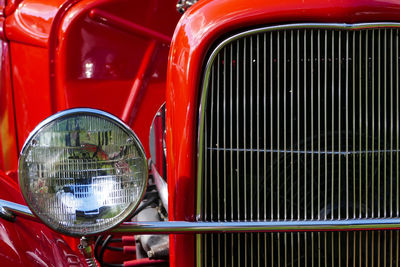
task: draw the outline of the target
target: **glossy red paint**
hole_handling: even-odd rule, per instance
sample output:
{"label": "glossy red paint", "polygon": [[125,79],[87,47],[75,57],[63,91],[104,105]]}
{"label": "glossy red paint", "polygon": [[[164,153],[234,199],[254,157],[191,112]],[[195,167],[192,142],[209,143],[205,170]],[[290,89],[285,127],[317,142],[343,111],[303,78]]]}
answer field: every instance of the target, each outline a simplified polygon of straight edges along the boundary
{"label": "glossy red paint", "polygon": [[48,54],[48,50],[44,48],[35,46],[28,45],[23,43],[10,42],[12,79],[14,98],[16,126],[19,146],[18,151],[22,148],[26,138],[36,125],[44,119],[52,114],[51,109],[51,105],[49,79],[49,73]]}
{"label": "glossy red paint", "polygon": [[122,120],[129,122],[133,121],[133,116],[132,111],[134,107],[138,102],[139,97],[140,93],[147,70],[147,68],[153,57],[155,49],[157,42],[152,40],[146,49],[138,70],[136,77],[132,86],[131,87],[122,115]]}
{"label": "glossy red paint", "polygon": [[6,7],[5,7],[4,11],[7,16],[14,12],[18,5],[22,0],[8,0],[7,3]]}
{"label": "glossy red paint", "polygon": [[[14,96],[14,100],[17,141],[19,151],[30,131],[41,121],[52,114],[50,97],[49,52],[47,48],[52,24],[60,6],[62,5],[62,1],[58,0],[47,1],[29,0],[22,2],[17,0],[9,2],[5,11],[7,15],[5,23],[5,28],[6,36],[9,41],[10,51],[12,81]],[[16,155],[9,155],[7,161],[17,161]]]}
{"label": "glossy red paint", "polygon": [[[61,236],[42,224],[21,218],[17,218],[16,222],[10,222],[3,219],[0,220],[0,253],[1,263],[5,266],[86,266],[84,260],[80,255],[75,253]],[[0,198],[22,204],[25,204],[16,182],[0,171]]]}
{"label": "glossy red paint", "polygon": [[92,9],[88,15],[93,19],[98,20],[98,21],[109,25],[129,32],[133,32],[134,34],[138,34],[148,38],[157,40],[166,44],[169,45],[171,41],[171,37],[169,36],[151,29],[132,22],[114,15],[107,12],[96,9]]}
{"label": "glossy red paint", "polygon": [[[175,26],[180,16],[175,9],[175,0],[160,1],[96,0],[10,0],[6,6],[5,34],[9,42],[2,44],[1,71],[4,78],[0,88],[0,124],[1,128],[0,161],[0,170],[6,170],[12,175],[17,168],[18,153],[29,134],[40,121],[60,110],[76,107],[90,107],[107,111],[121,118],[125,109],[127,123],[134,129],[142,142],[148,156],[148,133],[153,117],[161,104],[165,101],[165,92],[166,72],[169,44]],[[33,235],[38,231],[52,231],[40,224],[25,225],[25,232]],[[32,241],[31,248],[37,247],[39,251],[53,251]],[[76,245],[76,239],[68,239],[69,244]],[[11,199],[4,191],[0,198]],[[102,21],[104,17],[108,18],[109,24]],[[0,180],[7,179],[13,179],[4,175]],[[22,247],[22,253],[26,244],[17,244]],[[52,232],[54,236],[50,241],[59,236]],[[150,47],[154,47],[146,54],[145,52]],[[135,97],[129,98],[132,92]]]}
{"label": "glossy red paint", "polygon": [[[260,0],[234,0],[224,1],[206,0],[200,2],[186,12],[179,22],[171,45],[168,69],[167,88],[167,132],[169,195],[170,200],[169,211],[170,220],[194,220],[195,210],[196,159],[199,94],[205,55],[216,39],[229,32],[241,30],[260,25],[265,26],[280,23],[309,22],[325,22],[348,23],[388,21],[400,21],[400,2],[396,0],[302,0],[274,0],[270,1]],[[182,235],[170,238],[171,252],[170,258],[172,266],[187,266],[194,263],[195,236]]]}
{"label": "glossy red paint", "polygon": [[[12,68],[15,96],[15,112],[17,120],[18,141],[21,146],[30,132],[40,121],[58,111],[75,107],[90,107],[105,110],[119,117],[123,115],[124,107],[131,108],[129,116],[125,116],[126,121],[135,131],[141,140],[148,155],[148,132],[153,116],[165,99],[165,86],[168,51],[169,47],[165,42],[172,34],[180,15],[175,11],[175,0],[135,2],[125,0],[113,1],[108,0],[97,1],[25,0],[19,4],[6,20],[6,36],[10,40]],[[105,13],[118,18],[123,22],[129,22],[148,30],[148,35],[125,30],[89,17],[92,10],[97,10],[97,16]],[[152,56],[144,60],[145,51],[154,40],[156,42]],[[134,90],[135,100],[129,97]]]}
{"label": "glossy red paint", "polygon": [[5,0],[0,0],[0,38],[1,40],[5,40],[4,24],[5,18],[5,7],[6,5]]}
{"label": "glossy red paint", "polygon": [[[52,101],[58,103],[56,110],[75,107],[87,106],[104,110],[121,118],[131,126],[138,136],[145,148],[146,153],[149,157],[148,142],[148,132],[153,116],[164,101],[168,45],[160,41],[161,35],[164,39],[171,35],[179,17],[175,10],[171,0],[167,1],[134,2],[125,0],[118,1],[81,1],[72,7],[61,23],[58,35],[58,40],[62,40],[57,48],[54,60],[55,64],[54,75],[56,80],[55,87],[51,89],[53,93]],[[147,35],[142,33],[147,28]],[[150,50],[152,42],[155,47]]]}
{"label": "glossy red paint", "polygon": [[47,47],[49,38],[49,34],[53,20],[59,10],[59,8],[65,0],[52,0],[48,1],[34,0],[29,0],[27,1],[10,1],[15,3],[14,4],[10,3],[6,9],[7,16],[5,29],[7,38],[10,40],[41,47]]}
{"label": "glossy red paint", "polygon": [[12,87],[9,47],[8,42],[0,41],[0,81],[0,127],[1,131],[0,140],[0,170],[8,171],[16,169],[18,164],[17,160],[18,158],[18,148],[16,136],[15,122],[14,105]]}

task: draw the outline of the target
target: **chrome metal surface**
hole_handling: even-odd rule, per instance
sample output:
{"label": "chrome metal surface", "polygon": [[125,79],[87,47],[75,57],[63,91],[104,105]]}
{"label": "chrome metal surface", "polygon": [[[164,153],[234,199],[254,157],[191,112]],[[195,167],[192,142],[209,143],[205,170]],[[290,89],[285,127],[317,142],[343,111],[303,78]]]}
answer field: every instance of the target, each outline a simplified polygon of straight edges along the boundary
{"label": "chrome metal surface", "polygon": [[[301,223],[363,219],[376,219],[389,220],[398,218],[400,213],[399,194],[399,102],[399,54],[398,38],[400,25],[396,23],[373,23],[369,24],[303,24],[281,25],[255,29],[236,34],[217,44],[209,57],[205,68],[200,102],[197,191],[197,219],[202,222],[263,221],[297,221]],[[330,250],[318,251],[316,259],[304,253],[304,260],[312,265],[328,264],[324,253],[351,264],[351,254],[359,248],[354,245],[359,242],[353,234],[336,234],[337,242],[345,244],[344,250],[336,250],[327,238],[330,234],[318,233],[295,237],[284,233],[267,236],[258,234],[201,236],[198,249],[217,248],[226,243],[235,242],[240,239],[251,250],[237,256],[245,259],[250,252],[258,259],[262,249],[267,250],[267,243],[279,256],[271,258],[271,264],[296,265],[296,252],[298,244],[311,251],[328,246]],[[388,242],[395,239],[396,232],[382,232],[380,239],[377,234],[370,237]],[[214,194],[209,189],[214,187],[231,189],[221,194]],[[223,202],[223,214],[209,208]],[[223,125],[217,125],[214,121],[223,121]],[[394,244],[382,244],[382,249]],[[259,259],[248,263],[260,264]],[[210,160],[219,157],[224,160]],[[202,264],[207,265],[209,257]]]}
{"label": "chrome metal surface", "polygon": [[[322,232],[317,228],[314,232],[299,230],[295,230],[290,232],[268,232],[261,235],[260,230],[254,230],[258,233],[239,233],[227,234],[224,230],[223,234],[214,233],[208,235],[204,235],[204,239],[197,239],[204,242],[196,244],[199,248],[198,252],[202,251],[205,254],[199,253],[198,264],[202,264],[206,266],[213,266],[212,258],[221,266],[315,266],[399,266],[398,248],[399,246],[399,230],[383,230],[381,229],[373,231],[369,229],[345,231],[326,231]],[[205,248],[211,245],[213,237],[219,235],[221,244],[229,244],[228,250],[232,251],[231,257],[227,257],[223,254],[211,251],[210,257],[207,257],[207,251]],[[240,241],[246,240],[249,241],[252,235],[258,238],[259,242],[254,242],[253,245],[255,249],[251,252],[250,247],[244,247]],[[293,241],[293,248],[291,240],[297,240],[297,244]],[[313,247],[309,246],[312,242],[316,245]],[[191,232],[178,232],[177,233],[189,233]],[[250,225],[255,222],[249,222]]]}
{"label": "chrome metal surface", "polygon": [[73,115],[88,114],[95,115],[101,117],[106,118],[114,122],[122,127],[126,131],[134,137],[136,143],[139,144],[142,154],[145,155],[144,151],[143,146],[140,141],[135,132],[126,124],[122,120],[115,116],[111,114],[97,109],[87,108],[71,108],[73,109],[64,110],[52,115],[41,122],[36,126],[34,130],[31,131],[22,148],[21,151],[25,150],[27,145],[29,145],[33,136],[41,129],[45,126],[54,121],[61,118],[65,118]]}
{"label": "chrome metal surface", "polygon": [[15,215],[9,211],[4,208],[5,207],[0,207],[0,218],[4,219],[11,222],[15,221]]}
{"label": "chrome metal surface", "polygon": [[12,202],[0,199],[0,208],[5,211],[7,216],[12,215],[12,216],[19,217],[27,219],[38,222],[40,221],[30,210],[27,206]]}
{"label": "chrome metal surface", "polygon": [[[166,114],[165,101],[160,107],[154,117],[151,124],[149,134],[149,144],[150,156],[153,163],[161,170],[162,167],[162,173],[164,173],[164,178],[166,181],[166,150],[165,131],[166,133],[165,126],[165,112]],[[160,138],[162,141],[162,147],[158,149],[157,144]],[[161,152],[161,155],[158,155],[159,152]]]}
{"label": "chrome metal surface", "polygon": [[176,3],[176,8],[178,12],[182,14],[189,8],[197,2],[199,0],[178,0],[177,5]]}
{"label": "chrome metal surface", "polygon": [[80,245],[79,243],[78,247],[86,262],[88,267],[98,267],[97,261],[96,261],[93,248],[94,242],[92,239],[89,239],[85,237],[82,237],[80,240]]}
{"label": "chrome metal surface", "polygon": [[[116,220],[106,228],[89,233],[91,234],[100,233],[116,226],[126,219],[138,206],[143,198],[147,186],[148,172],[148,168],[147,157],[144,151],[144,148],[136,134],[131,128],[116,116],[100,110],[88,108],[74,108],[72,109],[64,110],[50,116],[37,125],[34,130],[30,133],[21,150],[18,169],[21,192],[29,208],[29,213],[24,214],[29,218],[31,218],[31,213],[34,214],[33,218],[39,217],[44,218],[48,215],[44,212],[38,211],[32,208],[32,204],[27,187],[21,183],[21,173],[26,170],[21,162],[23,159],[25,152],[29,150],[29,146],[31,146],[32,142],[39,132],[56,121],[75,116],[87,115],[107,120],[121,128],[121,130],[125,132],[129,138],[129,142],[134,143],[139,157],[143,160],[143,171],[145,179],[143,185],[143,189],[138,196],[137,202],[130,202],[123,212],[119,213],[124,215],[118,221]],[[44,219],[40,221],[59,233],[72,236],[80,236],[89,234],[86,232],[82,234],[71,230],[67,230],[56,223],[50,225],[50,220]],[[86,188],[90,187],[86,184],[79,185],[80,184],[75,183],[76,196],[83,198],[88,198],[86,197],[92,193]],[[75,172],[83,166],[88,170],[92,170],[96,168],[87,163],[81,163],[86,165],[80,165],[76,164],[65,164],[65,168],[69,171]],[[114,194],[114,198],[112,197],[108,198],[109,202],[121,199],[121,195]],[[80,228],[85,230],[89,228],[85,226]],[[21,212],[21,209],[17,209],[17,212]],[[98,176],[101,180],[102,176]],[[99,184],[96,188],[100,188]],[[118,190],[116,186],[114,190]],[[66,177],[61,177],[61,179]]]}
{"label": "chrome metal surface", "polygon": [[168,210],[168,187],[167,182],[163,179],[165,178],[161,177],[156,168],[153,163],[151,166],[151,172],[153,176],[154,182],[156,186],[158,192],[163,205],[166,210],[167,212]]}
{"label": "chrome metal surface", "polygon": [[[266,219],[295,219],[334,218],[367,217],[370,210],[363,207],[374,202],[373,195],[379,196],[371,210],[378,209],[378,216],[383,218],[397,213],[395,203],[386,197],[397,199],[392,190],[396,185],[397,168],[392,167],[397,154],[392,121],[397,119],[393,98],[398,99],[393,80],[397,71],[394,54],[391,50],[395,45],[398,23],[378,23],[374,24],[340,25],[299,24],[269,27],[241,33],[229,38],[218,45],[210,57],[206,71],[202,95],[199,134],[199,159],[197,208],[198,218],[202,218],[202,204],[212,197],[219,206],[218,196],[211,193],[202,196],[204,177],[208,176],[208,185],[217,187],[223,197],[222,208],[207,214],[210,220],[219,220],[221,211],[224,220],[242,219],[247,220],[259,220],[262,212]],[[367,167],[372,163],[378,166],[378,188],[373,182],[364,193],[358,183],[358,177],[376,176]],[[215,168],[204,169],[203,158],[206,153],[211,164],[211,158],[216,157]],[[214,121],[208,131],[204,133],[204,121],[207,115],[209,121]],[[227,197],[227,191],[237,192],[238,203],[234,203],[232,196]],[[259,204],[270,195],[271,208]],[[377,106],[378,115],[368,113],[370,105]],[[204,145],[203,139],[206,134],[212,141]],[[207,102],[214,111],[207,113]],[[270,102],[270,111],[262,104]],[[293,179],[296,166],[298,179]],[[302,199],[293,200],[294,193]],[[299,191],[304,190],[304,197],[295,191]],[[379,159],[370,160],[368,154]],[[233,210],[239,211],[235,219]],[[298,114],[294,114],[293,108],[297,108]],[[237,128],[236,133],[228,129]],[[372,120],[372,127],[366,123]],[[207,98],[209,87],[211,96]],[[372,132],[372,137],[364,134]]]}
{"label": "chrome metal surface", "polygon": [[[400,229],[400,218],[393,219],[362,219],[315,221],[277,221],[255,222],[197,222],[175,221],[141,222],[126,222],[121,224],[110,231],[114,233],[128,233],[141,234],[150,233],[154,234],[173,233],[203,233],[248,232],[259,232],[282,231],[301,231],[318,230],[325,231],[340,230],[383,229]],[[0,200],[0,206],[6,210],[13,213],[16,217],[22,217],[36,221],[39,221],[32,213],[27,206],[4,200]]]}
{"label": "chrome metal surface", "polygon": [[196,222],[176,221],[154,222],[126,222],[109,231],[113,233],[131,233],[136,234],[140,233],[163,234],[169,233],[173,234],[186,233],[235,233],[258,232],[279,232],[296,231],[300,232],[305,231],[348,231],[359,230],[382,229],[400,229],[400,219],[360,219],[317,221],[267,221],[259,222],[255,221],[249,222]]}

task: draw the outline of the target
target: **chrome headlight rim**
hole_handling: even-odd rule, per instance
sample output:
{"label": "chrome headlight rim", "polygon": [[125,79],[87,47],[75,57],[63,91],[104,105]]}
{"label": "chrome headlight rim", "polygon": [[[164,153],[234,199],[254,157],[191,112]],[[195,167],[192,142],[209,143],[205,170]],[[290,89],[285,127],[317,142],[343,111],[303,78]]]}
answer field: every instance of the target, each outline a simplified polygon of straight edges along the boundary
{"label": "chrome headlight rim", "polygon": [[[127,124],[117,117],[107,112],[98,109],[86,108],[72,108],[66,110],[60,111],[48,117],[39,123],[30,133],[23,145],[19,155],[18,164],[18,181],[21,193],[27,205],[31,211],[44,225],[57,232],[67,236],[78,237],[95,235],[109,231],[123,222],[132,215],[132,214],[138,207],[144,198],[148,184],[149,168],[146,154],[142,144],[136,134]],[[86,234],[82,234],[68,231],[46,222],[37,213],[28,200],[27,202],[28,197],[27,193],[21,182],[20,174],[23,167],[21,163],[21,159],[25,154],[31,143],[39,132],[41,130],[58,120],[74,116],[81,116],[83,115],[87,115],[105,119],[114,123],[118,126],[130,136],[132,137],[138,151],[144,163],[144,176],[145,178],[143,188],[137,201],[133,207],[126,207],[131,210],[125,216],[113,223],[107,228],[96,231],[92,231]]]}

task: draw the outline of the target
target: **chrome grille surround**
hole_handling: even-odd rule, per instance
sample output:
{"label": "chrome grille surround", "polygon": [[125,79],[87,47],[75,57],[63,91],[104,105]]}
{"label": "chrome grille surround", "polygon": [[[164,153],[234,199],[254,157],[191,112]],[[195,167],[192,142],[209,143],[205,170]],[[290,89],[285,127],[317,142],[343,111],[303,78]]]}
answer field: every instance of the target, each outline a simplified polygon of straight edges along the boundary
{"label": "chrome grille surround", "polygon": [[[392,75],[397,72],[399,74],[399,59],[393,64],[393,57],[399,58],[398,40],[399,24],[396,23],[355,24],[355,25],[348,25],[348,24],[292,24],[292,25],[281,25],[251,30],[237,34],[224,40],[212,51],[205,69],[203,87],[201,92],[199,134],[198,134],[197,221],[274,221],[298,220],[301,225],[301,221],[346,220],[347,219],[361,218],[372,218],[384,221],[385,218],[399,218],[399,179],[397,169],[394,170],[393,166],[398,166],[397,153],[399,152],[398,145],[400,142],[393,141],[393,130],[396,127],[395,133],[398,141],[399,130],[398,119],[398,75]],[[244,62],[246,61],[246,54],[243,59],[232,55],[233,51],[239,53],[239,49],[234,50],[232,47],[237,43],[237,47],[242,39],[242,47],[247,51],[247,61],[250,57],[252,62],[256,62],[255,65],[246,63],[241,67],[246,80],[246,73],[250,71],[251,78],[258,72],[261,61],[264,65],[261,69],[265,72],[268,70],[265,64],[270,64],[271,69],[274,68],[279,70],[283,67],[286,70],[291,68],[289,79],[286,72],[276,71],[274,74],[272,70],[270,76],[270,85],[259,84],[266,81],[266,75],[260,82],[260,78],[254,83],[244,81],[242,86],[251,91],[251,96],[246,93],[240,95],[244,99],[240,99],[241,104],[245,113],[256,109],[258,112],[264,103],[264,114],[270,111],[266,104],[270,102],[265,100],[271,87],[271,125],[282,125],[275,137],[271,130],[270,141],[271,147],[264,147],[267,127],[264,124],[264,133],[259,128],[260,120],[254,121],[258,115],[254,116],[252,111],[249,116],[232,112],[232,106],[239,105],[239,98],[234,98],[233,93],[239,92],[239,87],[232,89],[231,87],[227,89],[229,83],[232,86],[232,66],[234,58],[238,67],[240,59]],[[240,245],[232,241],[237,238],[237,242],[243,242],[246,247],[247,241],[251,245],[250,251],[258,242],[258,259],[260,259],[260,242],[267,242],[266,239],[275,240],[271,248],[284,250],[285,267],[287,264],[287,250],[291,251],[291,261],[293,266],[293,241],[300,240],[300,233],[297,234],[294,240],[293,233],[266,233],[266,234],[254,233],[254,234],[214,234],[214,235],[197,235],[197,262],[200,267],[202,264],[209,264],[206,254],[204,257],[203,252],[206,253],[206,245],[217,246],[218,251],[212,257],[218,258],[218,263],[228,263],[229,260],[226,260],[227,242],[231,242],[232,248],[238,249],[240,255]],[[251,122],[249,128],[237,126],[234,132],[230,123],[231,128],[217,127],[215,132],[211,131],[212,135],[216,132],[217,146],[210,150],[219,150],[215,156],[216,160],[208,159],[210,164],[214,164],[214,167],[208,166],[203,157],[213,156],[213,152],[206,156],[205,143],[207,143],[206,108],[210,108],[212,114],[216,110],[221,111],[221,105],[223,114],[214,115],[211,116],[217,120],[217,125],[226,125],[226,120],[230,120],[231,123],[235,118],[238,122],[242,116]],[[349,236],[360,236],[360,243],[361,244],[361,235],[365,241],[376,236],[384,236],[384,244],[381,245],[398,248],[399,239],[392,237],[399,234],[396,231],[341,233],[347,242],[343,244],[347,248],[347,260],[349,260],[349,249],[356,249],[356,239],[354,238],[354,247],[349,246]],[[317,141],[308,141],[310,144],[304,146],[302,150],[300,144],[296,151],[293,144],[293,133],[290,136],[287,133],[296,128],[302,118],[297,118],[297,121],[293,121],[293,114],[301,109],[301,112],[297,112],[303,114],[305,120],[301,122],[312,124],[304,127],[305,142],[307,143],[308,132],[312,132],[312,138],[317,138]],[[385,168],[383,175],[385,175],[383,184],[376,182],[379,189],[376,189],[372,183],[372,189],[367,185],[358,186],[358,179],[363,175],[364,169],[367,179],[371,171],[368,156],[372,157],[372,162],[379,163],[379,177],[376,180],[381,180],[381,161],[390,162],[390,165],[383,164],[382,169]],[[244,163],[237,166],[244,168],[243,175],[253,177],[253,171],[257,172],[257,179],[250,179],[245,183],[238,180],[241,175],[238,174],[237,186],[233,186],[233,182],[229,183],[232,173],[227,166],[227,162],[232,164],[232,157],[237,157],[237,162]],[[300,188],[300,183],[293,183],[294,174],[293,167],[304,173],[303,182],[305,183],[300,192],[307,196],[308,191],[314,201],[307,202],[306,198],[300,201],[300,193],[297,198],[289,194]],[[229,96],[220,103],[221,93],[213,93],[218,100],[215,102],[211,100],[212,105],[216,103],[217,107],[207,107],[209,80],[216,82],[218,92],[222,90],[226,96],[227,90],[231,90]],[[260,182],[260,168],[264,176],[266,169],[261,166],[274,166],[267,171],[273,173],[268,179],[271,179],[271,186],[281,189],[282,185],[279,184],[281,177],[287,177],[282,181],[284,190],[276,190],[267,197],[267,182]],[[307,90],[303,90],[304,96],[300,96],[300,92],[296,96],[304,101],[304,106],[300,106],[299,101],[295,107],[292,103],[298,101],[296,97],[293,97],[294,93],[287,93],[287,89],[296,90],[295,82],[304,84],[304,88],[310,88],[311,94],[306,96]],[[333,110],[331,115],[335,116],[331,122],[328,122],[330,118],[321,118],[327,115],[326,111],[328,104],[323,105],[313,102],[316,99],[324,99],[324,104],[332,100],[328,98],[334,93],[332,103],[335,102],[338,106],[333,105],[329,108],[336,108],[339,115]],[[217,178],[213,187],[217,194],[204,193],[205,190],[214,190],[207,187],[211,185],[211,180],[204,179],[205,171],[216,168]],[[332,69],[332,80],[333,80],[331,88],[327,85],[327,60],[321,61],[328,58],[326,55],[329,54],[327,47],[332,48],[332,63],[330,68]],[[235,148],[232,146],[232,135],[235,135],[235,131],[243,131],[243,150],[239,145]],[[312,248],[319,246],[321,241],[320,236],[327,236],[326,233],[315,232],[310,234],[309,240],[312,240]],[[264,56],[271,50],[270,60],[259,61],[260,39],[264,38]],[[333,170],[328,174],[332,175],[332,181],[326,178],[328,172],[324,167],[321,174],[321,168],[319,167],[324,161],[327,167],[328,155],[331,162],[338,161],[329,166]],[[301,55],[300,45],[299,45],[300,33],[304,33],[310,37],[309,41],[303,36],[304,46],[310,50],[304,49],[309,55]],[[305,76],[311,77],[310,80],[304,79],[302,81],[299,74],[295,72],[302,69],[294,64],[304,64]],[[332,128],[339,132],[335,140],[335,130],[330,138],[327,124],[332,122]],[[381,110],[381,105],[383,99],[384,103],[387,103],[388,98],[391,102],[389,113],[387,109]],[[367,117],[362,117],[366,122],[356,121],[357,108],[359,108],[361,114]],[[332,33],[333,43],[339,45],[336,47],[327,44],[327,35]],[[227,74],[227,70],[231,71],[229,78],[223,78],[222,83],[220,80],[220,75],[215,75],[214,73],[220,74],[221,72]],[[327,212],[329,203],[333,208],[336,199],[338,204],[332,215]],[[381,45],[385,45],[390,51],[387,53],[374,54],[375,51],[381,51]],[[259,98],[260,87],[262,91],[265,86],[264,102],[254,100]],[[260,201],[271,204],[271,208],[267,216],[267,207],[260,207]],[[372,102],[372,113],[378,110],[378,119],[370,115],[368,109]],[[363,83],[365,83],[367,90],[373,90],[372,97],[369,92],[364,94],[361,92]],[[385,131],[384,137],[381,137],[381,131],[374,133],[375,127],[381,129],[381,122]],[[339,254],[341,250],[340,232],[336,234],[328,234],[339,238],[338,244]],[[295,157],[304,157],[303,165],[304,169],[301,169],[300,160],[295,164]],[[250,152],[246,159],[246,155],[239,159],[238,155],[232,155],[236,148],[237,154]],[[306,60],[300,63],[301,56],[312,61],[315,59],[317,63],[307,63]],[[271,158],[262,157],[260,161],[260,153],[271,153]],[[378,107],[372,99],[379,91]],[[371,130],[370,124],[376,123],[378,126],[372,126],[372,138],[369,137],[368,130]],[[254,191],[253,188],[264,187],[264,194],[260,193],[260,190]],[[234,193],[242,194],[244,205]],[[360,60],[359,65],[351,62],[351,58]],[[284,89],[273,93],[272,88],[281,88],[282,85]],[[365,253],[371,253],[371,247],[365,246]],[[361,138],[358,138],[355,128],[359,127]],[[368,138],[362,138],[363,131],[365,127]],[[225,253],[221,253],[224,259],[215,255],[224,249]],[[272,111],[282,111],[278,103],[285,105],[282,113]],[[242,216],[239,211],[236,217],[235,210],[245,209],[244,214],[242,210]],[[319,117],[315,123],[313,120],[307,120],[309,117]],[[279,194],[283,194],[286,201],[279,201],[280,198]],[[379,203],[376,204],[374,199],[375,192],[380,195],[376,197]],[[383,64],[375,67],[374,63],[377,60]],[[373,72],[378,69],[379,75],[376,78]],[[302,264],[307,260],[307,252],[302,260]],[[293,43],[297,42],[296,51],[293,51]],[[380,135],[377,143],[373,134]],[[347,71],[335,69],[334,64]],[[308,234],[301,234],[306,242]],[[283,171],[279,171],[279,164],[284,166]],[[312,179],[313,182],[306,184],[306,179]],[[359,166],[351,162],[360,160]],[[291,243],[287,243],[287,237],[291,236]],[[238,78],[240,76],[239,67],[236,69]],[[311,47],[306,47],[306,42],[310,41]],[[333,189],[330,192],[327,188],[331,184]],[[310,175],[306,173],[308,168],[312,170]],[[349,107],[349,102],[354,101],[351,109]],[[387,126],[391,127],[388,135],[386,128]],[[361,44],[358,52],[355,45]],[[314,174],[314,165],[319,165]],[[393,116],[393,105],[397,108]],[[325,253],[326,253],[326,238],[321,240],[325,242]],[[374,156],[379,157],[378,161],[373,160]],[[332,253],[335,254],[334,245],[332,245]],[[321,69],[326,69],[321,77]],[[280,160],[273,162],[274,156]],[[338,182],[338,192],[334,192]],[[208,194],[212,198],[208,199],[204,194]],[[294,202],[298,201],[299,205],[293,206]],[[210,202],[215,203],[215,207],[210,206]],[[246,188],[241,192],[240,185]],[[391,237],[387,244],[386,236]],[[277,52],[274,59],[272,51]],[[360,173],[357,173],[356,167],[360,168]],[[250,175],[248,175],[246,168],[250,169]],[[265,255],[267,255],[267,244],[265,247]],[[297,137],[298,140],[302,139],[299,133]],[[340,170],[337,174],[335,169],[339,167]],[[297,55],[297,61],[295,61],[293,55]],[[393,101],[393,89],[396,101]],[[361,101],[365,101],[366,104],[363,107]],[[361,109],[366,109],[365,114],[362,113]],[[390,179],[386,179],[386,175],[389,173]],[[253,48],[246,50],[246,45]],[[314,50],[313,45],[318,47],[318,50]],[[372,255],[374,255],[374,247],[372,246]],[[275,149],[274,142],[279,144]],[[214,208],[214,211],[210,213],[210,208]],[[361,253],[361,245],[357,245]],[[280,178],[272,181],[275,176]],[[273,35],[278,37],[273,41]],[[371,37],[380,40],[370,40]],[[262,115],[266,122],[268,118]],[[332,143],[330,151],[327,148]],[[386,257],[381,258],[386,263]],[[265,41],[273,45],[268,46]],[[381,81],[381,74],[385,75]],[[374,88],[376,83],[380,87]],[[210,128],[215,124],[208,124]],[[354,129],[350,132],[349,130],[352,126]],[[230,148],[227,148],[227,144],[231,144]],[[370,204],[370,208],[363,206]],[[316,213],[314,207],[318,205]],[[370,47],[377,44],[379,47]],[[363,59],[364,53],[368,56]],[[287,102],[291,109],[286,107]],[[260,140],[263,140],[263,144],[260,145]],[[361,142],[358,148],[356,143]],[[353,172],[351,173],[350,168],[353,167]],[[359,201],[358,208],[355,203]],[[386,76],[391,78],[386,81]],[[375,175],[370,175],[371,180]],[[291,49],[287,49],[288,43]],[[337,58],[335,63],[335,51]],[[372,76],[370,72],[372,64]],[[292,77],[298,77],[298,81]],[[344,100],[346,105],[340,102]],[[368,150],[369,146],[372,146],[372,149]],[[343,174],[341,168],[346,171]],[[396,264],[399,264],[397,256]],[[337,263],[333,259],[332,264]],[[249,123],[244,122],[244,125],[248,125]],[[363,150],[364,145],[368,148]],[[325,183],[320,180],[326,179]],[[267,35],[272,37],[269,39],[266,36]],[[343,133],[341,127],[345,128]],[[272,102],[274,100],[278,99],[277,102]],[[250,149],[247,148],[250,142]],[[250,194],[250,201],[247,195]],[[252,255],[256,252],[249,252]],[[371,257],[374,263],[374,256]],[[279,57],[284,57],[281,61]],[[277,78],[275,82],[272,78]],[[286,132],[282,137],[282,132]],[[339,144],[334,144],[333,142],[338,142]],[[284,154],[283,159],[280,154]],[[309,161],[309,163],[304,163],[304,161]],[[344,174],[344,178],[339,177]],[[352,197],[349,193],[354,193]],[[232,262],[236,261],[232,257]],[[287,121],[288,116],[291,120]],[[354,91],[360,90],[360,93]],[[354,104],[357,101],[358,106]],[[284,123],[278,121],[284,120]],[[221,198],[215,199],[216,196]],[[346,46],[345,50],[342,46]],[[257,95],[256,99],[253,95]],[[314,238],[318,236],[318,240]],[[230,66],[227,64],[230,61]],[[315,246],[314,246],[314,239],[315,239]]]}

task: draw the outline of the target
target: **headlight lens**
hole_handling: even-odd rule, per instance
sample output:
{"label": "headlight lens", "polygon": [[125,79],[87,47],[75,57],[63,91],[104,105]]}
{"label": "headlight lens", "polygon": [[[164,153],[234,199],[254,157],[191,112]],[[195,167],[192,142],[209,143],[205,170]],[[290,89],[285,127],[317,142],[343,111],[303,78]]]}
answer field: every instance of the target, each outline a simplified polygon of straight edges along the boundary
{"label": "headlight lens", "polygon": [[62,233],[75,236],[80,236],[102,232],[120,223],[134,210],[141,200],[147,184],[147,161],[142,147],[133,131],[117,118],[104,112],[91,109],[73,109],[56,114],[42,122],[32,133],[27,140],[22,150],[19,161],[19,181],[24,198],[31,209],[46,225],[55,230]]}

